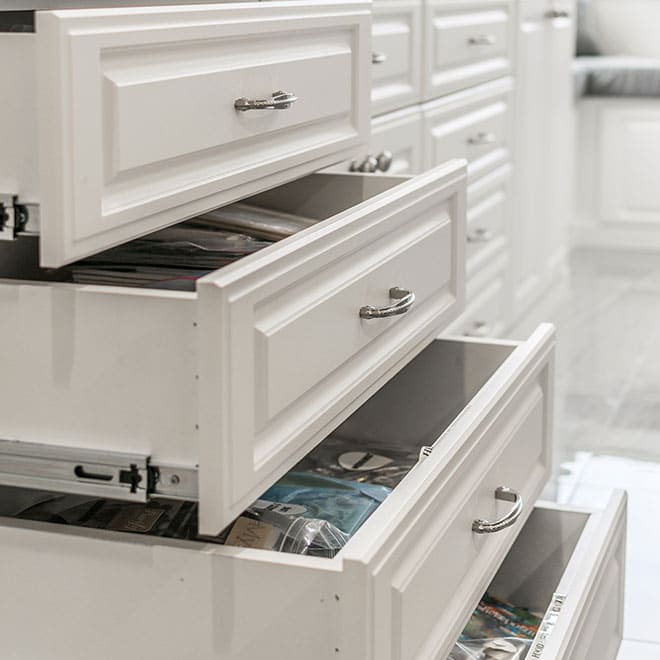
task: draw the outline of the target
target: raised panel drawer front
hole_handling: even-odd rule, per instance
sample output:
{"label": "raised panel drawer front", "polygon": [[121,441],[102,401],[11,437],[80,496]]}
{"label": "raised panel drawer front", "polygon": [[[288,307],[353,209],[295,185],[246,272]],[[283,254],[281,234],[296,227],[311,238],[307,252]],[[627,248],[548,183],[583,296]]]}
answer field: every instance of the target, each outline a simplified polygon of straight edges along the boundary
{"label": "raised panel drawer front", "polygon": [[511,210],[510,190],[512,166],[508,164],[482,177],[469,187],[467,192],[466,275],[468,279],[491,262],[493,255],[507,247],[509,232],[508,227]]}
{"label": "raised panel drawer front", "polygon": [[466,92],[457,93],[423,105],[425,150],[425,164],[427,168],[453,157],[468,159],[469,182],[473,182],[476,178],[508,162],[511,156],[511,118],[510,114],[513,84],[511,79],[507,78],[479,86]]}
{"label": "raised panel drawer front", "polygon": [[614,490],[603,508],[587,509],[559,506],[552,503],[540,503],[534,511],[489,588],[489,593],[536,612],[546,612],[543,621],[527,655],[528,660],[615,660],[622,637],[625,573],[626,515],[626,492]]}
{"label": "raised panel drawer front", "polygon": [[371,114],[376,115],[409,105],[421,101],[421,70],[422,36],[421,32],[422,4],[421,0],[378,0],[373,6],[372,45],[372,69]]}
{"label": "raised panel drawer front", "polygon": [[425,4],[425,44],[423,98],[428,100],[506,75],[510,72],[511,68],[515,26],[512,16],[512,3],[500,1],[428,0]]}
{"label": "raised panel drawer front", "polygon": [[[302,457],[352,410],[446,326],[464,306],[465,168],[463,161],[454,161],[413,178],[346,174],[316,174],[252,198],[251,203],[325,221],[281,243],[198,281],[200,399],[200,474],[201,528],[216,534]],[[415,297],[412,306],[401,309],[402,315],[372,319],[360,317],[365,307],[390,307],[396,303],[390,291],[397,287]]]}
{"label": "raised panel drawer front", "polygon": [[351,150],[367,140],[369,130],[370,2],[313,1],[304,3],[278,2],[45,12],[37,12],[37,58],[40,135],[42,266],[58,266],[316,170],[348,156]]}
{"label": "raised panel drawer front", "polygon": [[[433,447],[427,457],[417,463],[333,559],[253,549],[23,521],[0,521],[0,546],[5,560],[0,567],[0,588],[5,596],[0,621],[4,659],[40,658],[71,660],[71,639],[93,646],[97,660],[109,660],[126,655],[172,660],[193,657],[197,660],[297,660],[345,658],[349,660],[421,660],[446,658],[475,605],[518,536],[550,471],[553,329],[546,324],[523,343],[442,340],[433,342],[334,431],[359,446],[397,443],[405,452],[424,445]],[[494,491],[502,485],[515,490],[522,499],[518,520],[497,532],[480,534],[472,530],[477,519],[494,521],[509,514],[513,503],[496,500]],[[37,619],[50,621],[49,636],[29,634]]]}

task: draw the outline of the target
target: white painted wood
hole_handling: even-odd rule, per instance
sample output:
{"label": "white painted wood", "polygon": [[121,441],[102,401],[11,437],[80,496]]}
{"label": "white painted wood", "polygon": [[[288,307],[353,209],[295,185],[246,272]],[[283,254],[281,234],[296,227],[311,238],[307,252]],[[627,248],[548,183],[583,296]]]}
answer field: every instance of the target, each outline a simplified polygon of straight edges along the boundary
{"label": "white painted wood", "polygon": [[[527,657],[539,660],[615,660],[622,637],[625,569],[626,495],[625,491],[614,491],[603,511],[588,511],[548,504],[538,505],[488,590],[494,594],[535,611],[545,611],[551,626],[541,628]],[[564,598],[563,603],[555,599],[557,595]]]}
{"label": "white painted wood", "polygon": [[467,188],[466,276],[468,280],[489,263],[494,255],[508,247],[510,232],[510,221],[512,206],[511,186],[512,168],[511,164],[506,164],[476,181]]}
{"label": "white painted wood", "polygon": [[489,171],[509,161],[511,155],[510,120],[513,82],[511,78],[503,78],[423,105],[425,146],[425,167],[432,167],[450,158],[459,157],[468,159],[468,173],[470,182]]}
{"label": "white painted wood", "polygon": [[[255,550],[225,547],[3,519],[0,524],[0,542],[4,558],[0,570],[0,628],[4,656],[12,660],[28,657],[71,660],[72,638],[87,653],[92,645],[97,660],[110,660],[125,654],[173,660],[194,656],[197,660],[226,660],[337,658],[338,653],[349,660],[384,660],[445,657],[474,606],[521,529],[522,521],[503,533],[478,537],[471,532],[471,520],[481,516],[494,516],[504,512],[492,497],[494,487],[504,482],[521,491],[526,501],[523,518],[527,517],[547,475],[549,467],[553,331],[546,325],[516,349],[500,345],[482,347],[499,355],[512,352],[438,440],[431,455],[415,467],[334,559],[326,560]],[[48,634],[32,635],[34,621],[47,621]]]}
{"label": "white painted wood", "polygon": [[403,107],[420,101],[422,72],[421,62],[422,50],[422,0],[379,0],[373,4],[372,53],[386,57],[385,61],[372,64],[371,115],[376,115]]}
{"label": "white painted wood", "polygon": [[[521,318],[539,299],[550,286],[561,277],[566,264],[567,246],[566,226],[573,207],[572,196],[573,148],[572,83],[569,65],[573,55],[575,6],[570,0],[558,4],[539,0],[529,0],[520,5],[516,59],[515,151],[514,160],[516,166],[512,236],[513,304],[514,318]],[[551,18],[547,13],[552,9],[567,11],[568,18]]]}
{"label": "white painted wood", "polygon": [[425,36],[423,99],[428,100],[506,75],[511,71],[515,25],[512,19],[513,3],[505,0],[426,0],[424,20]]}
{"label": "white painted wood", "polygon": [[328,172],[340,173],[349,172],[353,162],[362,163],[370,154],[376,157],[387,151],[392,154],[392,160],[387,175],[416,174],[423,171],[423,130],[421,106],[413,105],[411,107],[385,114],[372,119],[371,126],[371,135],[367,149],[359,154],[354,158],[327,169]]}
{"label": "white painted wood", "polygon": [[[37,13],[37,99],[39,119],[42,220],[42,266],[58,266],[301,175],[341,159],[368,137],[370,14],[368,2],[310,0],[306,3],[270,2],[122,9],[45,12]],[[233,106],[237,98],[266,98],[280,89],[296,94],[299,100],[289,109],[239,112]]]}
{"label": "white painted wood", "polygon": [[509,252],[504,245],[489,251],[486,260],[475,273],[471,274],[466,284],[466,309],[440,336],[486,337],[491,338],[507,335],[510,324],[510,261]]}
{"label": "white painted wood", "polygon": [[[411,179],[364,175],[315,175],[256,197],[252,202],[325,221],[285,241],[199,280],[200,412],[200,528],[206,533],[217,533],[303,456],[348,414],[346,410],[366,398],[368,387],[397,370],[459,312],[463,305],[464,221],[465,164],[455,161]],[[358,314],[361,305],[387,305],[389,288],[397,286],[414,291],[417,300],[406,316],[362,321]]]}
{"label": "white painted wood", "polygon": [[657,147],[660,128],[660,103],[656,99],[636,98],[593,98],[580,99],[577,107],[578,115],[577,185],[580,193],[577,197],[577,215],[571,227],[572,244],[583,246],[615,247],[642,250],[660,250],[660,202],[653,174],[660,163],[660,152]]}

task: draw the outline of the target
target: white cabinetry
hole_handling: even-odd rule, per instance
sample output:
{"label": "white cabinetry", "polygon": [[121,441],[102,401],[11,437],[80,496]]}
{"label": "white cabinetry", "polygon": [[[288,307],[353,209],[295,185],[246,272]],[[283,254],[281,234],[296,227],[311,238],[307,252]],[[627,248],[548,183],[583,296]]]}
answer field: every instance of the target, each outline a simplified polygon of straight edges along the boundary
{"label": "white cabinetry", "polygon": [[574,41],[574,5],[570,2],[549,2],[545,0],[527,0],[519,4],[518,50],[516,56],[516,78],[517,84],[516,105],[514,210],[511,236],[512,244],[513,312],[515,322],[528,313],[550,286],[560,279],[565,264],[568,222],[572,211],[572,150],[573,120],[570,66]]}

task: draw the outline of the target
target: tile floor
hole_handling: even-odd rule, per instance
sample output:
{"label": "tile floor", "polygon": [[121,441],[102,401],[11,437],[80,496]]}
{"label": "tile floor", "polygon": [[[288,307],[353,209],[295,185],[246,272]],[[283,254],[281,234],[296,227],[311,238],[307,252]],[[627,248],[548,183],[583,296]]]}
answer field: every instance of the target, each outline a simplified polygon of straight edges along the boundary
{"label": "tile floor", "polygon": [[625,488],[629,495],[624,638],[618,660],[660,660],[660,628],[658,621],[660,594],[660,452],[660,256],[594,251],[576,251],[572,256],[568,291],[551,316],[557,327],[556,398],[555,436],[562,469],[557,497],[560,501],[587,505],[602,502],[610,487]]}

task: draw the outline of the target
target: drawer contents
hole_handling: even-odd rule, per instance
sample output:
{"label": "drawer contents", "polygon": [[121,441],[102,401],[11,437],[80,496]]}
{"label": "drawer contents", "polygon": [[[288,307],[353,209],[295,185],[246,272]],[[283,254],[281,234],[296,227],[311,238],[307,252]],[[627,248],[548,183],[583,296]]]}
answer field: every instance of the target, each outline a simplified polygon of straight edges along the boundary
{"label": "drawer contents", "polygon": [[425,152],[426,168],[451,157],[459,157],[468,159],[468,170],[470,183],[474,181],[480,176],[510,161],[510,118],[512,79],[506,78],[476,87],[466,92],[460,92],[423,105],[424,133],[428,146]]}
{"label": "drawer contents", "polygon": [[531,613],[527,608],[518,607],[486,593],[482,598],[447,660],[522,660],[526,655],[542,621],[542,614]]}
{"label": "drawer contents", "polygon": [[514,23],[512,19],[512,3],[505,0],[468,1],[448,2],[444,0],[427,0],[424,19],[426,44],[424,63],[424,99],[428,100],[506,75],[511,69]]}
{"label": "drawer contents", "polygon": [[162,230],[77,262],[63,271],[70,272],[75,283],[146,287],[194,291],[199,278],[219,268],[270,245],[274,242],[313,225],[318,221],[242,204],[225,207],[176,226]]}

